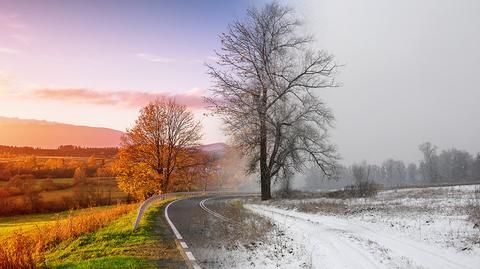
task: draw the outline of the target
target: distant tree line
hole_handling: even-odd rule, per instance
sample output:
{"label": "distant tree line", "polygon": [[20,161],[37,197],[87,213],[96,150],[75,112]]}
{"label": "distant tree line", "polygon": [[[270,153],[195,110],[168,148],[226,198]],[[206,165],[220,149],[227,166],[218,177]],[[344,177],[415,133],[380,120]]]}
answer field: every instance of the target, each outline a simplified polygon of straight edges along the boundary
{"label": "distant tree line", "polygon": [[418,163],[406,163],[400,160],[388,159],[383,162],[379,165],[375,164],[370,164],[364,161],[360,163],[356,163],[349,166],[338,165],[336,179],[338,180],[329,181],[316,169],[311,169],[306,175],[306,187],[331,188],[339,187],[358,182],[372,181],[386,186],[403,185],[417,185],[443,183],[461,183],[476,182],[480,181],[480,153],[473,155],[466,151],[453,148],[438,152],[438,148],[429,142],[418,145],[423,157]]}
{"label": "distant tree line", "polygon": [[55,149],[51,149],[28,147],[22,147],[12,146],[0,145],[0,156],[8,157],[14,155],[23,155],[46,156],[59,156],[82,157],[88,157],[94,155],[98,157],[109,158],[116,156],[118,152],[118,148],[114,147],[97,148],[83,147],[71,145],[62,145]]}
{"label": "distant tree line", "polygon": [[30,155],[3,160],[0,164],[0,181],[7,181],[16,175],[31,175],[34,179],[55,178],[72,178],[77,168],[85,169],[85,172],[88,177],[98,176],[103,177],[111,177],[113,174],[106,159],[92,155],[87,160],[83,160],[76,158],[63,158],[49,157],[47,158]]}
{"label": "distant tree line", "polygon": [[45,158],[33,156],[23,156],[7,159],[0,163],[0,216],[61,211],[76,208],[80,208],[117,203],[120,200],[125,200],[129,199],[117,186],[112,169],[112,161],[92,156],[88,158],[63,158],[51,157]]}

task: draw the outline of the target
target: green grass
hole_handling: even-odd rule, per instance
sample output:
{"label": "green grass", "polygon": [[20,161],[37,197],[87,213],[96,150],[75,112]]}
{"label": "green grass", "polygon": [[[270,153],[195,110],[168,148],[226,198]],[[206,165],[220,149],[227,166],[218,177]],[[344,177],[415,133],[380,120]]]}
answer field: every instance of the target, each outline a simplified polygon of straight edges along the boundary
{"label": "green grass", "polygon": [[67,263],[56,266],[54,268],[62,269],[65,268],[77,269],[92,268],[100,268],[98,269],[105,268],[105,269],[112,268],[156,268],[153,264],[141,258],[129,256],[118,256],[114,257],[105,257],[83,261],[76,263]]}
{"label": "green grass", "polygon": [[[72,210],[55,213],[41,214],[20,215],[8,217],[0,217],[0,239],[5,237],[9,235],[15,231],[20,230],[23,232],[27,232],[42,226],[53,222],[59,219],[65,218],[70,214],[75,215],[92,209],[79,209],[77,210]],[[104,206],[92,208],[95,210],[106,210],[116,206],[112,205],[113,206]]]}
{"label": "green grass", "polygon": [[151,207],[145,214],[142,220],[139,228],[136,232],[132,232],[132,224],[136,216],[136,210],[120,218],[113,223],[97,231],[69,241],[63,242],[47,252],[46,259],[46,265],[50,268],[158,268],[159,266],[165,268],[186,268],[184,262],[175,245],[173,236],[164,221],[158,218],[162,215],[163,206],[167,202],[162,202]]}

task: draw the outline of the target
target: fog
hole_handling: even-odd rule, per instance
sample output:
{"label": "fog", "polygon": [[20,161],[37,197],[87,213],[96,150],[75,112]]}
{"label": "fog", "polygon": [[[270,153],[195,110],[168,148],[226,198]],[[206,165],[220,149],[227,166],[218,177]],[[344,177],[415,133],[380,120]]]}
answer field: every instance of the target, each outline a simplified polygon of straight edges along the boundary
{"label": "fog", "polygon": [[473,0],[457,1],[439,0],[417,1],[392,1],[376,0],[366,1],[344,0],[322,0],[318,1],[302,1],[294,7],[305,19],[305,25],[316,37],[319,48],[325,49],[335,55],[338,63],[345,65],[337,78],[343,87],[322,90],[320,94],[333,110],[336,117],[336,125],[332,132],[332,140],[337,146],[345,164],[363,161],[379,164],[389,157],[407,162],[417,162],[422,158],[417,145],[428,140],[444,150],[453,147],[475,154],[480,151],[480,96],[478,68],[480,61],[480,16],[480,2]]}
{"label": "fog", "polygon": [[[471,180],[478,177],[480,144],[480,77],[478,73],[480,61],[480,16],[480,2],[468,0],[462,1],[437,0],[415,1],[411,0],[401,1],[370,0],[366,1],[344,0],[305,0],[296,2],[282,1],[294,8],[303,21],[306,31],[316,38],[315,49],[323,49],[334,55],[337,63],[342,65],[336,80],[341,87],[322,89],[316,92],[332,110],[336,118],[334,127],[331,131],[331,140],[336,146],[341,157],[340,164],[344,170],[339,177],[339,181],[320,180],[320,184],[313,186],[308,182],[309,178],[322,179],[320,169],[307,169],[293,179],[291,187],[309,189],[313,187],[332,189],[353,183],[352,166],[360,166],[372,173],[368,179],[387,185],[412,184],[434,182],[421,170],[424,157],[419,149],[421,143],[430,142],[437,147],[438,165],[451,168],[438,169],[438,181],[446,182]],[[238,177],[240,189],[254,189],[258,187],[258,177],[243,176]],[[453,156],[464,156],[464,176],[452,176],[455,165],[448,161]],[[275,188],[279,188],[281,184],[275,184]]]}

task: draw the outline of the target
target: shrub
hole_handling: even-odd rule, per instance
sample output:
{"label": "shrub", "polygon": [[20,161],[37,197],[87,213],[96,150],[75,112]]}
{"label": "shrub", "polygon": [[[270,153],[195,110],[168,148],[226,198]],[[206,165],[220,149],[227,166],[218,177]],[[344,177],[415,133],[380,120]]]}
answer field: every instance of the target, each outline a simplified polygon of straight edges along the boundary
{"label": "shrub", "polygon": [[348,186],[345,187],[345,191],[349,193],[350,193],[351,197],[372,197],[376,195],[378,191],[378,187],[377,184],[373,181],[360,181],[356,183],[356,184]]}
{"label": "shrub", "polygon": [[329,192],[326,195],[326,197],[333,198],[341,198],[346,199],[344,198],[363,197],[372,197],[376,195],[378,191],[379,187],[378,184],[373,181],[360,181],[352,185],[346,186],[345,185],[344,189],[339,191]]}

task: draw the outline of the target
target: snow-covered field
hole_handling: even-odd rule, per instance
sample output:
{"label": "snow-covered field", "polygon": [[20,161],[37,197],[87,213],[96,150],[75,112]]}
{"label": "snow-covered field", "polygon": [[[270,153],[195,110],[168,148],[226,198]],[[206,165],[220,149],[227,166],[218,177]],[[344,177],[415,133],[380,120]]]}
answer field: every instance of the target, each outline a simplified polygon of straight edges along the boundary
{"label": "snow-covered field", "polygon": [[[329,199],[325,198],[293,200],[279,200],[266,203],[252,203],[244,206],[249,209],[274,221],[285,234],[286,244],[305,248],[297,254],[297,260],[308,261],[301,264],[305,267],[318,268],[480,268],[480,231],[468,218],[468,208],[473,204],[479,202],[478,186],[441,187],[394,190],[381,192],[374,198]],[[272,268],[295,268],[288,266],[276,266],[270,264]],[[257,248],[258,252],[269,252],[264,248]],[[291,264],[290,258],[284,261]]]}

